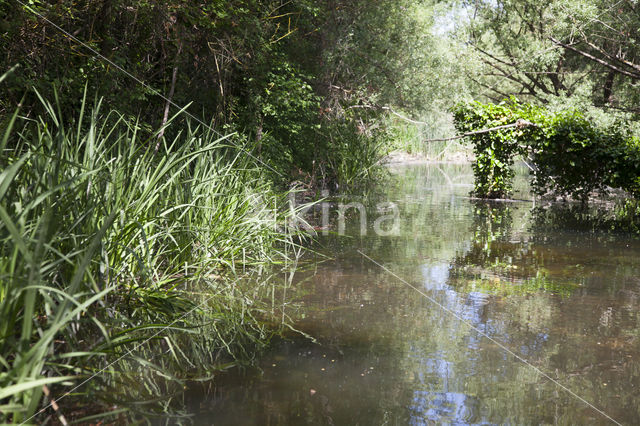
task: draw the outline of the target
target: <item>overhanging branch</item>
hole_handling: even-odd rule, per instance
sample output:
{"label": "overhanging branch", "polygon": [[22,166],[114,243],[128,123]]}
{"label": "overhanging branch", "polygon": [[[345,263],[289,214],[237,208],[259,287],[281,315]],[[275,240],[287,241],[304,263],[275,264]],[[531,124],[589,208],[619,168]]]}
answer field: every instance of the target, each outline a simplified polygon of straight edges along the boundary
{"label": "overhanging branch", "polygon": [[564,43],[552,37],[548,38],[555,44],[572,51],[606,67],[616,72],[621,74],[635,79],[640,77],[640,73],[630,72],[622,69],[608,62],[596,57],[573,46],[569,44]]}
{"label": "overhanging branch", "polygon": [[449,141],[459,139],[470,136],[487,133],[495,131],[500,130],[511,128],[524,128],[532,126],[534,127],[538,127],[538,125],[523,119],[519,119],[514,123],[495,127],[466,133],[452,137],[446,138],[428,139],[424,141],[426,142]]}

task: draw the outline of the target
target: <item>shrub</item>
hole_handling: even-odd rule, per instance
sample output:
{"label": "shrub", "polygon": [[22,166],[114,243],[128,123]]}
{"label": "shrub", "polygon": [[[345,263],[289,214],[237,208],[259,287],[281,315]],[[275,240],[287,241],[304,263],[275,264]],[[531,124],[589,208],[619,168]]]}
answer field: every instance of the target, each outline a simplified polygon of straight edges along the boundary
{"label": "shrub", "polygon": [[460,133],[467,133],[514,123],[521,118],[534,124],[526,127],[514,127],[469,136],[477,158],[474,165],[475,183],[474,195],[489,198],[501,198],[509,195],[513,176],[512,165],[518,155],[526,156],[532,163],[534,171],[532,185],[535,193],[539,195],[550,194],[568,196],[585,201],[595,191],[606,191],[613,188],[625,190],[634,197],[640,196],[640,145],[637,139],[629,136],[622,128],[601,126],[586,118],[581,112],[574,110],[551,112],[537,106],[523,104],[512,98],[499,104],[484,104],[477,102],[457,105],[454,111],[455,126]]}

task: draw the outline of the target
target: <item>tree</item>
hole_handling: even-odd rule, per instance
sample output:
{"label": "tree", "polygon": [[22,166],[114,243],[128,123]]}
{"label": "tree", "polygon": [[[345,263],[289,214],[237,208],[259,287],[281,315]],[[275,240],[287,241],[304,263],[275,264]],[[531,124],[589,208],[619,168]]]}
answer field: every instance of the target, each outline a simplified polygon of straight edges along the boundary
{"label": "tree", "polygon": [[638,112],[634,104],[640,95],[636,82],[640,75],[638,35],[640,24],[639,6],[631,0],[622,0],[613,5],[606,1],[589,2],[582,0],[541,2],[530,0],[481,0],[459,4],[467,11],[463,35],[483,66],[482,75],[470,76],[488,97],[496,101],[512,95],[542,103],[549,103],[554,98],[579,96],[588,98],[589,102],[596,105]]}
{"label": "tree", "polygon": [[[18,63],[22,66],[0,89],[0,114],[12,112],[31,86],[45,98],[53,100],[55,90],[61,108],[69,118],[79,105],[87,84],[92,95],[105,97],[107,107],[140,119],[149,134],[160,127],[174,111],[167,111],[167,96],[177,105],[189,105],[188,112],[219,130],[239,132],[238,140],[287,179],[301,175],[311,179],[319,167],[330,181],[338,179],[336,155],[369,150],[371,140],[386,137],[381,118],[388,112],[380,106],[418,109],[429,103],[423,88],[433,39],[429,35],[430,21],[427,7],[420,0],[382,0],[377,2],[336,0],[326,2],[269,0],[208,0],[196,3],[173,0],[157,1],[106,0],[92,1],[41,1],[25,6],[15,2],[0,2],[0,67],[5,70]],[[33,91],[22,101],[24,114],[37,115],[41,106]],[[382,151],[377,148],[367,161],[355,160],[349,170],[366,169],[377,161]],[[337,150],[335,145],[349,141],[345,150]],[[181,126],[173,126],[168,131],[177,131]],[[88,49],[73,38],[88,44]]]}

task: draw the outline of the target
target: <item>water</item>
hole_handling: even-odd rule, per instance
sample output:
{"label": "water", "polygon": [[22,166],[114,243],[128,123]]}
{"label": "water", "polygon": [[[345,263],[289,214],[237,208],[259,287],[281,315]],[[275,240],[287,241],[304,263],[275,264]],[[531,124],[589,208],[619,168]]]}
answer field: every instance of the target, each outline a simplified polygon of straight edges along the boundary
{"label": "water", "polygon": [[[557,216],[542,216],[532,209],[524,172],[520,174],[515,198],[526,201],[495,203],[478,202],[467,197],[473,179],[468,165],[412,165],[392,169],[393,176],[384,193],[369,197],[368,235],[360,236],[357,216],[350,219],[346,236],[320,236],[317,250],[333,257],[296,274],[293,287],[300,307],[290,312],[298,329],[315,337],[319,343],[293,337],[277,344],[259,362],[260,372],[235,373],[189,388],[184,409],[200,424],[296,425],[301,424],[356,425],[403,424],[607,424],[608,419],[540,374],[532,366],[538,368],[618,421],[627,424],[640,424],[640,242],[630,236],[578,230],[580,226]],[[374,206],[380,200],[396,202],[400,212],[400,233],[394,237],[373,234],[373,220],[381,214]],[[455,314],[449,313],[420,293],[363,257],[359,249]],[[529,366],[514,357],[478,330],[527,360]]]}

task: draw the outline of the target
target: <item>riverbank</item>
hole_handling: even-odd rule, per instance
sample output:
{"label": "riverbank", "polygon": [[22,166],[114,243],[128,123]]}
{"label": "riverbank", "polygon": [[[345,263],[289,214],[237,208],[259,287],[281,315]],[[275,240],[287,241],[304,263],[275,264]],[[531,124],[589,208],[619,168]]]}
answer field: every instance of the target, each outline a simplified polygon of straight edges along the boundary
{"label": "riverbank", "polygon": [[289,226],[288,192],[277,190],[255,158],[242,152],[235,135],[219,136],[207,129],[186,126],[172,140],[146,135],[141,124],[122,115],[82,106],[76,119],[65,118],[49,106],[49,113],[32,120],[15,115],[3,134],[0,185],[0,420],[11,423],[49,421],[57,416],[49,398],[54,398],[70,420],[82,422],[83,415],[113,415],[114,399],[135,399],[151,411],[159,409],[172,388],[180,389],[185,381],[206,377],[219,370],[250,361],[287,322],[279,313],[287,298],[271,299],[283,284],[266,278],[265,270],[281,271],[297,259],[300,243],[296,230]]}

